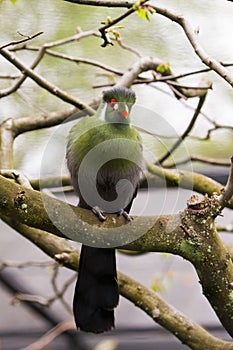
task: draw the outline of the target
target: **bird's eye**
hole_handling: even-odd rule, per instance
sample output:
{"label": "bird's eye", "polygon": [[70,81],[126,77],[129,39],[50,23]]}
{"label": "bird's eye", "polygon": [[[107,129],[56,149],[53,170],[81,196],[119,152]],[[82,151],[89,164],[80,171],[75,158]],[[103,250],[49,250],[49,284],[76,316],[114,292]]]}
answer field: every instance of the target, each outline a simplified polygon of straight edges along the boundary
{"label": "bird's eye", "polygon": [[118,104],[116,100],[115,99],[111,99],[110,104],[111,107],[115,110],[119,109],[118,108]]}

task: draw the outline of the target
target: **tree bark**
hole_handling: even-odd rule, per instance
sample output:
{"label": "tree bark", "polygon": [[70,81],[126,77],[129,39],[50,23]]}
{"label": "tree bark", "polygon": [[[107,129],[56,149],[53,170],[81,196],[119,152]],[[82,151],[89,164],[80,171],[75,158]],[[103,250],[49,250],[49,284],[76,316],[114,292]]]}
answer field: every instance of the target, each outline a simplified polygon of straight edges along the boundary
{"label": "tree bark", "polygon": [[196,269],[205,295],[211,304],[226,330],[233,336],[233,265],[228,251],[219,237],[215,227],[215,217],[222,211],[216,196],[210,198],[206,197],[202,200],[195,198],[191,200],[187,209],[176,215],[164,215],[157,217],[135,217],[132,223],[125,224],[124,218],[108,215],[107,221],[101,224],[94,215],[90,215],[90,211],[81,209],[65,203],[39,192],[25,188],[0,176],[1,195],[0,200],[0,217],[8,223],[15,222],[52,233],[60,237],[64,237],[96,246],[115,247],[131,250],[157,252],[166,252],[179,255],[191,262]]}

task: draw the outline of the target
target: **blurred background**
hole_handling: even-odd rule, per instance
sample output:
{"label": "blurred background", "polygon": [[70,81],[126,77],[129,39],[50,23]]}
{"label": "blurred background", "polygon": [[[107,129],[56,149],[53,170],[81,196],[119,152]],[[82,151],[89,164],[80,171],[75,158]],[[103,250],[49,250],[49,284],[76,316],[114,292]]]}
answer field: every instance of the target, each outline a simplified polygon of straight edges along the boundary
{"label": "blurred background", "polygon": [[[38,311],[33,304],[20,302],[14,299],[16,290],[49,298],[54,295],[54,287],[51,282],[55,279],[59,288],[75,274],[64,267],[54,276],[54,267],[48,257],[32,244],[0,221],[0,262],[40,262],[39,266],[19,268],[9,267],[2,269],[0,277],[0,350],[23,349],[59,322],[73,320],[69,310],[72,300],[74,284],[70,284],[65,294],[66,306],[56,300],[48,309],[40,306]],[[36,47],[75,35],[77,26],[85,31],[98,29],[108,16],[115,18],[125,10],[75,5],[61,0],[18,1],[0,0],[0,45],[22,38],[19,33],[28,36],[40,31],[45,33],[27,44],[31,47]],[[118,268],[142,283],[158,291],[166,301],[223,339],[229,339],[202,293],[197,276],[191,264],[178,257],[165,254],[152,253],[133,257],[121,254],[117,257]],[[213,84],[191,135],[174,154],[174,161],[178,163],[191,155],[225,160],[225,167],[197,162],[176,165],[180,169],[202,172],[225,184],[227,178],[229,158],[232,154],[233,143],[232,88],[214,73],[210,72],[205,75]],[[185,129],[191,119],[198,102],[197,97],[186,101],[175,99],[165,84],[157,83],[150,86],[136,84],[133,88],[137,95],[137,105],[134,110],[136,124],[148,131],[157,131],[154,136],[142,133],[146,155],[156,161]],[[159,15],[154,14],[149,22],[134,14],[121,23],[125,27],[120,30],[123,43],[138,51],[143,56],[157,57],[164,62],[168,61],[175,75],[205,68],[197,57],[182,30],[178,25]],[[75,339],[72,331],[55,339],[46,349],[92,349],[101,341],[112,340],[112,349],[122,350],[135,349],[161,349],[183,349],[187,348],[159,326],[155,325],[151,319],[129,302],[122,298],[116,313],[116,330],[106,335],[98,336],[79,333]],[[198,39],[209,55],[223,62],[233,63],[232,29],[233,6],[231,2],[219,0],[206,1],[164,0],[150,2],[185,15],[198,33]],[[71,125],[70,123],[54,128],[25,133],[17,138],[15,144],[15,168],[24,172],[30,179],[67,174],[64,156],[66,136]],[[100,97],[103,89],[93,86],[108,84],[113,77],[106,76],[106,72],[90,65],[78,64],[45,55],[36,71],[54,84],[86,103]],[[0,122],[8,118],[31,117],[65,109],[67,105],[28,79],[18,91],[0,100]],[[124,50],[117,44],[102,49],[102,39],[95,37],[82,40],[58,47],[57,51],[75,57],[96,60],[123,72],[139,59],[133,52]],[[147,193],[141,190],[133,206],[132,215],[154,215],[174,213],[185,208],[187,200],[193,192],[191,190],[154,188],[146,205]],[[0,91],[12,85],[12,80],[4,76],[18,76],[19,72],[0,56]],[[21,50],[15,53],[29,67],[38,52]],[[226,209],[223,216],[218,221],[218,225],[228,226],[233,224],[232,212]],[[197,86],[203,74],[197,74],[181,80],[185,85]],[[220,234],[226,242],[232,244],[231,233]],[[75,204],[77,200],[73,194],[69,193],[66,200]],[[207,131],[216,128],[206,140]]]}

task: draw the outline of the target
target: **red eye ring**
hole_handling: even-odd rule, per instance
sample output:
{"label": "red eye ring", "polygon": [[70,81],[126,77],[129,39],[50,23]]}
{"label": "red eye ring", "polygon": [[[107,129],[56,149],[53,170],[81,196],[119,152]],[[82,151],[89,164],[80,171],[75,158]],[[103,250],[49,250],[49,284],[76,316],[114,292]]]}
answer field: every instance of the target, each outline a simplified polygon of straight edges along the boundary
{"label": "red eye ring", "polygon": [[110,104],[110,105],[113,109],[114,107],[117,102],[115,99],[111,99]]}

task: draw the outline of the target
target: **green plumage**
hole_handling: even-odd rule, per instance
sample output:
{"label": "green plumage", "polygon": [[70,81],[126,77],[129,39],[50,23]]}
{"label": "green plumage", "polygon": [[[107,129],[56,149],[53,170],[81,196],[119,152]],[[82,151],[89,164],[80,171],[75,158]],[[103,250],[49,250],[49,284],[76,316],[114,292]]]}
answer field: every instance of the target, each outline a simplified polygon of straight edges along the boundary
{"label": "green plumage", "polygon": [[[106,92],[103,97],[103,102],[94,116],[83,118],[72,128],[68,137],[67,152],[67,163],[74,188],[79,197],[79,207],[90,209],[97,207],[105,213],[116,213],[124,211],[129,213],[133,200],[136,195],[143,169],[143,163],[141,139],[137,131],[130,124],[130,112],[135,100],[135,95],[133,91],[125,88],[115,88]],[[113,309],[118,305],[118,289],[116,279],[115,252],[113,249],[82,246],[79,275],[75,291],[73,307],[76,324],[82,330],[98,333],[111,329],[114,325],[114,316]]]}
{"label": "green plumage", "polygon": [[[120,114],[127,107],[130,112],[134,99],[131,90],[121,89],[115,94],[114,88],[110,95],[115,96],[119,108],[116,110],[110,106],[111,97],[107,103],[102,103],[95,116],[83,118],[72,128],[68,138],[67,153],[68,167],[70,171],[72,180],[75,190],[79,196],[82,207],[90,208],[97,206],[105,212],[116,212],[126,208],[131,201],[134,193],[137,189],[143,166],[141,139],[137,130],[130,125],[130,117],[125,118]],[[126,181],[120,188],[116,186],[122,178],[128,180],[128,192]],[[118,199],[119,206],[106,203]],[[125,93],[121,97],[120,102],[118,102],[121,91]],[[101,202],[98,194],[104,199],[105,203]],[[126,94],[130,90],[130,97]]]}

